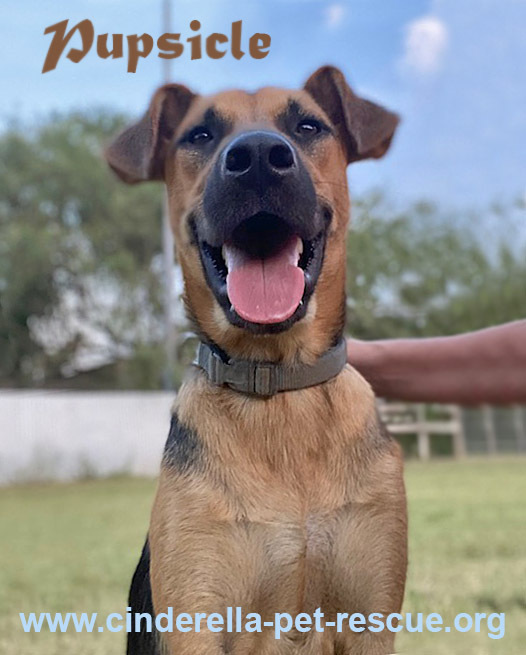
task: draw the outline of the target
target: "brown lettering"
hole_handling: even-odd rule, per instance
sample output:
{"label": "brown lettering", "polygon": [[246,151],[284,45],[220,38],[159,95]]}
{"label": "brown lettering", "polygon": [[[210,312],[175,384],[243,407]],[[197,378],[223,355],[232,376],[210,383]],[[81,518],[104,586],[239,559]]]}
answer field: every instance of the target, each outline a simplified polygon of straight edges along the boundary
{"label": "brown lettering", "polygon": [[206,52],[209,57],[213,59],[219,59],[225,56],[227,50],[220,50],[216,47],[218,43],[228,43],[228,37],[221,33],[212,33],[206,40]]}
{"label": "brown lettering", "polygon": [[[94,26],[90,20],[86,19],[81,21],[68,31],[68,20],[64,20],[46,28],[44,34],[53,34],[52,39],[43,65],[42,74],[55,69],[73,36],[78,33],[81,39],[81,48],[70,48],[66,56],[74,63],[79,63],[91,49],[95,37]],[[206,37],[200,33],[201,25],[200,20],[192,20],[189,27],[195,34],[186,39],[190,49],[190,58],[194,60],[202,58],[203,43],[205,43],[206,55],[215,60],[222,59],[228,52],[230,43],[230,52],[235,59],[241,60],[246,53],[242,48],[243,24],[241,20],[232,23],[230,37],[223,33],[215,32]],[[151,35],[146,33],[126,36],[127,42],[127,72],[136,73],[139,59],[148,57],[153,49],[154,41]],[[96,37],[96,51],[98,56],[103,59],[124,57],[124,35],[104,33]],[[186,45],[181,39],[181,33],[164,33],[157,38],[158,57],[164,59],[174,59],[183,55]],[[248,49],[252,59],[264,59],[269,53],[271,42],[271,35],[264,33],[255,33],[249,38]]]}
{"label": "brown lettering", "polygon": [[245,54],[241,48],[242,26],[242,21],[237,21],[232,23],[232,37],[231,42],[232,52],[233,56],[237,59],[241,59]]}
{"label": "brown lettering", "polygon": [[123,34],[112,34],[112,50],[108,51],[108,33],[97,36],[97,55],[105,60],[111,56],[114,59],[123,57]]}
{"label": "brown lettering", "polygon": [[[153,38],[148,34],[145,33],[140,36],[136,35],[129,35],[127,38],[129,51],[128,56],[128,66],[127,71],[134,73],[136,72],[139,58],[144,58],[149,55],[153,47]],[[139,49],[139,42],[143,45],[143,49]]]}
{"label": "brown lettering", "polygon": [[[201,59],[202,55],[201,44],[201,36],[199,35],[187,38],[187,42],[191,44],[191,60]],[[201,27],[201,23],[197,20],[193,20],[190,24],[190,28],[195,31],[198,31]]]}
{"label": "brown lettering", "polygon": [[183,53],[184,47],[179,41],[181,35],[174,33],[165,33],[158,38],[157,42],[157,46],[160,51],[158,55],[160,58],[167,59],[173,59],[179,57]]}
{"label": "brown lettering", "polygon": [[271,43],[271,38],[269,34],[263,33],[256,33],[250,38],[249,43],[249,51],[251,56],[255,59],[263,59],[268,55]]}
{"label": "brown lettering", "polygon": [[84,56],[88,53],[92,45],[94,37],[94,31],[93,24],[87,18],[73,27],[70,31],[66,33],[68,20],[61,21],[45,29],[44,34],[55,33],[51,43],[43,66],[42,73],[45,73],[55,69],[61,56],[74,33],[78,30],[82,40],[82,49],[72,48],[66,56],[75,63],[80,62]]}

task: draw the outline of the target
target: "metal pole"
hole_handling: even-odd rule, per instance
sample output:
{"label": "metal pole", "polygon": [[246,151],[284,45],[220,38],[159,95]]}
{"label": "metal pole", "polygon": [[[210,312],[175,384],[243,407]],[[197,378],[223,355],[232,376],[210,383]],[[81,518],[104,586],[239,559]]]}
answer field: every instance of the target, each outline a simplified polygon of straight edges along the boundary
{"label": "metal pole", "polygon": [[[171,26],[171,0],[162,0],[162,32],[165,33],[170,32]],[[171,59],[162,59],[163,73],[163,78],[165,84],[171,81]]]}
{"label": "metal pole", "polygon": [[[173,305],[174,301],[173,292],[174,244],[170,223],[167,191],[165,188],[163,202],[162,232],[163,267],[164,287],[164,338],[165,364],[163,374],[163,387],[168,390],[174,388],[174,371],[176,359],[175,352],[176,338]],[[171,0],[162,0],[162,33],[170,32],[171,20]],[[171,82],[171,59],[162,59],[163,83]]]}

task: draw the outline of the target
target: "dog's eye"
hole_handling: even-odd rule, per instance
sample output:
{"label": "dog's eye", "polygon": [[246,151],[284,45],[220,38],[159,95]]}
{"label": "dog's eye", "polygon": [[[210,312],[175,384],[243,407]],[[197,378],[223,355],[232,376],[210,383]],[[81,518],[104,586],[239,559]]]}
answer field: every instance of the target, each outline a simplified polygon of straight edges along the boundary
{"label": "dog's eye", "polygon": [[317,120],[313,119],[302,119],[296,127],[296,133],[302,136],[313,136],[321,132],[321,124]]}
{"label": "dog's eye", "polygon": [[213,136],[210,130],[203,126],[198,126],[193,129],[190,133],[188,137],[188,141],[192,144],[198,145],[203,144],[212,140]]}

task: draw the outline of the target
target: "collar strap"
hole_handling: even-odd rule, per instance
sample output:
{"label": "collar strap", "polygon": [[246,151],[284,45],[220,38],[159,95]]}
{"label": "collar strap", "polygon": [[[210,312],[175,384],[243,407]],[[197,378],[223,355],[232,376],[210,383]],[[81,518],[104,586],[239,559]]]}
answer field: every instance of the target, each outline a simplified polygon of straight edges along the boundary
{"label": "collar strap", "polygon": [[222,354],[218,348],[202,342],[198,345],[197,356],[193,364],[204,370],[212,383],[221,386],[225,385],[238,392],[252,395],[265,396],[272,396],[279,392],[296,390],[320,384],[334,377],[344,368],[347,358],[346,343],[343,336],[338,344],[324,353],[311,365],[301,364],[290,366],[269,362],[258,362],[250,360],[236,359],[231,359]]}

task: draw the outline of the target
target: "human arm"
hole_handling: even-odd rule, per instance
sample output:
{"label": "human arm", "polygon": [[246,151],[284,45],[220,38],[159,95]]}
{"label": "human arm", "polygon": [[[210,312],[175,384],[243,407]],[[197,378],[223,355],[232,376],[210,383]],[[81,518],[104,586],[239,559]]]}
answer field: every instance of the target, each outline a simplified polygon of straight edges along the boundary
{"label": "human arm", "polygon": [[348,339],[348,360],[369,382],[377,395],[384,398],[419,402],[449,402],[461,404],[506,404],[526,402],[526,319],[474,332],[446,337],[414,339],[401,339],[365,342],[353,339]]}

